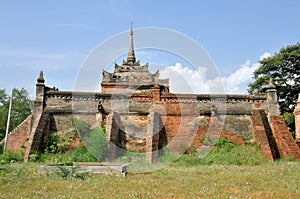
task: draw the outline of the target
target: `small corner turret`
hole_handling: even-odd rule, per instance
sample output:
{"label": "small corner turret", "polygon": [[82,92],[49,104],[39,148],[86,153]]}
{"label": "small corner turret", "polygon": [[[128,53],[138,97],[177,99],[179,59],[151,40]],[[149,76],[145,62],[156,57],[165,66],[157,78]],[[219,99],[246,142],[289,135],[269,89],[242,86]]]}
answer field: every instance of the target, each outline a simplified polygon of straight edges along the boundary
{"label": "small corner turret", "polygon": [[43,100],[43,98],[45,90],[45,80],[43,76],[43,71],[41,70],[39,74],[39,77],[37,78],[36,91],[36,100],[41,99],[39,100]]}
{"label": "small corner turret", "polygon": [[271,122],[270,118],[272,117],[270,116],[279,116],[280,114],[278,100],[276,86],[275,86],[272,78],[270,78],[266,93],[267,93],[267,98],[268,112],[268,116],[269,122]]}
{"label": "small corner turret", "polygon": [[45,81],[43,75],[43,71],[41,70],[38,78],[37,81],[38,84],[44,84]]}

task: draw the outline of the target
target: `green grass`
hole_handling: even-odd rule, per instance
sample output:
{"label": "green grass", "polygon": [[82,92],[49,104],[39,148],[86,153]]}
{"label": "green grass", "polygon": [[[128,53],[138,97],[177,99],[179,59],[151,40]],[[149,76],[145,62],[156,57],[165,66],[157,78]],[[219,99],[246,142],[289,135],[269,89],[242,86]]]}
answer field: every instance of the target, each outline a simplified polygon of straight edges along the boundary
{"label": "green grass", "polygon": [[300,174],[300,161],[291,162],[281,161],[273,163],[268,163],[258,166],[214,165],[200,165],[187,167],[183,167],[172,165],[166,168],[151,173],[143,174],[134,174],[130,173],[124,178],[119,176],[99,175],[89,175],[83,180],[72,178],[63,179],[59,176],[55,174],[37,174],[37,163],[31,163],[23,164],[17,163],[0,165],[0,192],[1,198],[231,198],[300,198],[299,184]]}
{"label": "green grass", "polygon": [[[81,148],[61,154],[46,154],[38,156],[35,162],[30,162],[25,164],[21,162],[11,154],[7,157],[7,161],[0,163],[0,194],[1,198],[300,198],[300,160],[286,159],[279,160],[273,163],[269,163],[262,155],[259,149],[256,145],[248,145],[238,146],[233,143],[226,140],[221,140],[216,143],[217,147],[202,159],[200,154],[192,150],[192,153],[184,155],[179,158],[165,149],[164,156],[160,158],[160,163],[153,165],[148,164],[145,160],[145,154],[132,153],[128,152],[125,156],[119,158],[117,161],[131,163],[128,167],[128,171],[132,171],[124,178],[120,176],[100,175],[93,175],[89,174],[82,177],[76,177],[76,173],[72,171],[66,171],[62,168],[60,173],[51,173],[37,174],[37,166],[43,164],[70,162],[77,161],[98,161],[91,156],[85,148]],[[155,170],[153,172],[143,173],[137,173],[150,170]],[[158,167],[163,169],[156,170]]]}
{"label": "green grass", "polygon": [[175,163],[177,165],[181,166],[185,166],[206,165],[216,164],[225,165],[248,165],[250,166],[259,165],[269,162],[266,158],[262,156],[260,149],[255,145],[251,145],[231,146],[226,144],[225,146],[216,149],[211,151],[208,155],[202,158],[199,154],[193,154],[189,156],[183,156],[178,159]]}

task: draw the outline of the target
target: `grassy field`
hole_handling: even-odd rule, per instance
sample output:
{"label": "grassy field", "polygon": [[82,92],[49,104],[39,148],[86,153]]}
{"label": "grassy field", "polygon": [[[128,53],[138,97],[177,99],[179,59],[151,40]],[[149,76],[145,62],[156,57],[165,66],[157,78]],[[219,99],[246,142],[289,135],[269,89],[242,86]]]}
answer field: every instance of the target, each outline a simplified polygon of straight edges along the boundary
{"label": "grassy field", "polygon": [[213,165],[201,165],[184,167],[175,163],[166,168],[150,173],[137,174],[129,173],[126,177],[105,175],[89,175],[83,180],[72,178],[63,179],[58,174],[38,174],[37,169],[38,163],[29,163],[25,164],[19,163],[0,165],[0,194],[1,198],[300,198],[300,161],[294,161],[292,162],[284,161],[273,163],[267,163],[259,166]]}
{"label": "grassy field", "polygon": [[[175,161],[174,155],[167,152],[161,157],[159,164],[167,163],[168,166],[156,171],[145,173],[137,173],[137,171],[141,171],[151,165],[145,163],[145,156],[142,154],[128,154],[119,160],[131,163],[127,170],[134,172],[129,172],[125,178],[121,176],[103,175],[94,175],[78,176],[70,175],[67,177],[62,177],[62,173],[47,173],[41,174],[37,173],[37,167],[42,164],[83,161],[98,161],[84,148],[80,148],[65,153],[36,155],[32,157],[32,161],[26,164],[22,163],[22,156],[15,154],[9,154],[4,158],[0,156],[0,198],[296,198],[300,198],[300,161],[292,160],[281,160],[270,164],[262,155],[258,146],[252,144],[239,146],[226,140],[222,139],[216,143],[216,149],[212,151],[204,158],[199,158],[199,154],[192,151]],[[79,178],[84,176],[84,180]]]}

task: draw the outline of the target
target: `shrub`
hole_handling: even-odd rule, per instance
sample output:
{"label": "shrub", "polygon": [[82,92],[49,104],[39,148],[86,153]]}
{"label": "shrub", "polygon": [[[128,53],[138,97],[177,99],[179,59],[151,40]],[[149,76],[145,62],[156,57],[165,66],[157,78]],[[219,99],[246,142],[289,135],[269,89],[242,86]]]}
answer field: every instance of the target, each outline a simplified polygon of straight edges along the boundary
{"label": "shrub", "polygon": [[59,142],[59,138],[57,133],[52,133],[48,138],[45,145],[45,153],[56,153],[58,152],[58,148],[57,143]]}
{"label": "shrub", "polygon": [[82,147],[84,146],[80,147],[79,147],[72,151],[68,153],[70,157],[70,162],[95,162],[99,161],[91,154],[92,153],[85,148],[87,147]]}
{"label": "shrub", "polygon": [[0,154],[3,154],[4,146],[4,142],[2,143],[0,143]]}
{"label": "shrub", "polygon": [[65,165],[57,165],[57,168],[60,170],[56,172],[54,172],[62,178],[64,179],[68,179],[72,178],[77,179],[84,180],[87,175],[86,171],[85,173],[78,173],[77,171],[79,167],[73,167],[75,166],[68,167]]}
{"label": "shrub", "polygon": [[72,130],[74,129],[68,129],[70,130],[65,130],[54,133],[53,133],[48,137],[45,148],[45,152],[48,153],[52,153],[65,152],[69,150],[75,137],[77,136],[76,131]]}
{"label": "shrub", "polygon": [[17,162],[23,162],[24,156],[24,154],[18,153],[13,153],[9,151],[7,151],[5,157],[4,155],[0,155],[0,162],[1,164],[5,164]]}
{"label": "shrub", "polygon": [[268,162],[266,158],[262,155],[260,150],[258,146],[254,144],[241,145],[237,145],[233,142],[228,140],[225,138],[219,138],[215,144],[216,148],[210,151],[205,157],[201,158],[200,153],[202,152],[198,152],[198,156],[192,156],[184,155],[179,158],[175,163],[175,165],[186,166],[193,166],[203,164],[208,165],[212,164],[233,165],[257,165],[262,164]]}
{"label": "shrub", "polygon": [[38,158],[38,162],[41,162],[55,164],[65,162],[97,162],[97,159],[83,146],[79,146],[73,150],[62,153],[58,153],[54,154],[55,153],[50,153],[40,154]]}

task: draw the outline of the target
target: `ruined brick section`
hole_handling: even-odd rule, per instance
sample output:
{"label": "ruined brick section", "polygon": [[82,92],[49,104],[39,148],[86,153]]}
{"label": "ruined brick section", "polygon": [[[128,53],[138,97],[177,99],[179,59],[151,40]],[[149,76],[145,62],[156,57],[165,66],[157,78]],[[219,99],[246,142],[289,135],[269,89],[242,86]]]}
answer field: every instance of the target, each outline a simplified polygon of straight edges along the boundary
{"label": "ruined brick section", "polygon": [[254,139],[257,144],[259,145],[264,156],[270,160],[270,161],[274,161],[276,159],[280,157],[278,150],[277,145],[275,141],[265,113],[264,110],[253,110],[252,116],[253,128]]}
{"label": "ruined brick section", "polygon": [[16,153],[21,151],[19,150],[24,150],[25,152],[26,146],[26,142],[28,141],[30,133],[30,129],[31,125],[32,115],[30,115],[20,124],[8,135],[7,143],[7,147],[11,152],[15,152]]}
{"label": "ruined brick section", "polygon": [[282,117],[278,116],[271,116],[271,126],[274,136],[275,140],[277,144],[280,155],[280,157],[285,158],[292,157],[298,159],[300,159],[300,150],[298,146],[293,138],[286,125]]}
{"label": "ruined brick section", "polygon": [[28,146],[27,146],[24,158],[24,160],[26,163],[29,159],[31,153],[33,153],[42,152],[44,145],[49,135],[49,131],[50,123],[49,113],[45,112],[41,113],[34,123],[36,123],[38,124],[34,124],[29,137]]}

